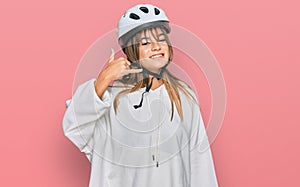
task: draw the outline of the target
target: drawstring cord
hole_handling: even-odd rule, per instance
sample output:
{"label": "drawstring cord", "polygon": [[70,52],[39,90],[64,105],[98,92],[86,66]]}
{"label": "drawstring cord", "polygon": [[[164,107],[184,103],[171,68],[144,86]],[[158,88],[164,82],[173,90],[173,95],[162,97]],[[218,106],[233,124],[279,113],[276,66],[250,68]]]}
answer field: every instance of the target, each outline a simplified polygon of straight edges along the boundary
{"label": "drawstring cord", "polygon": [[[156,147],[155,152],[156,153],[152,154],[152,161],[156,161],[156,167],[159,167],[159,150],[160,134],[160,127],[158,127],[157,139],[155,149]],[[151,135],[151,145],[152,147],[153,137],[153,132]]]}
{"label": "drawstring cord", "polygon": [[[143,68],[143,73],[146,83],[146,88],[144,92],[142,94],[140,102],[138,105],[136,105],[132,106],[136,109],[142,107],[143,100],[144,98],[144,94],[147,92],[149,92],[152,86],[153,81],[154,77],[158,79],[156,80],[160,80],[162,77],[162,75],[166,68],[167,64],[161,70],[159,74],[154,73],[150,71],[145,68]],[[159,167],[159,155],[160,157],[159,151],[160,133],[160,123],[158,127],[158,132],[157,137],[155,154],[152,154],[152,160],[155,161],[156,159],[156,167]],[[146,77],[146,74],[151,75],[153,76],[150,81],[150,85],[149,82],[149,77]],[[153,132],[151,135],[151,141],[150,146],[152,147],[153,136]],[[161,120],[161,115],[159,112],[159,123]],[[160,90],[160,94],[161,96],[161,92]]]}
{"label": "drawstring cord", "polygon": [[[157,137],[157,139],[155,149],[155,153],[152,153],[152,161],[156,161],[156,167],[159,167],[159,162],[160,154],[159,147],[160,143],[159,145],[160,141],[160,125],[162,125],[162,124],[158,124]],[[152,131],[150,143],[151,148],[151,152],[152,152],[152,148],[153,140],[154,139],[153,136],[154,133]],[[162,118],[161,115],[161,113],[163,112],[159,111],[159,123],[161,123]],[[162,98],[161,99],[162,91],[161,89],[160,92],[160,102]]]}
{"label": "drawstring cord", "polygon": [[156,163],[156,167],[159,167],[159,152],[160,154],[159,149],[160,135],[160,126],[158,126],[158,133],[157,138],[156,153],[157,157],[156,160],[157,158]]}

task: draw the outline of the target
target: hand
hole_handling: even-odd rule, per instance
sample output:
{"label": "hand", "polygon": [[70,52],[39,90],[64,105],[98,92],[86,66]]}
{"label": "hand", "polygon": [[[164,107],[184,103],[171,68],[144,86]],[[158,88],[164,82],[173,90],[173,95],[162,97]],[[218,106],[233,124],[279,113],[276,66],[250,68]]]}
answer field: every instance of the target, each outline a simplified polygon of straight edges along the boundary
{"label": "hand", "polygon": [[115,50],[111,49],[111,54],[108,63],[106,67],[99,75],[95,82],[95,88],[98,96],[101,98],[104,92],[111,82],[131,73],[138,73],[142,72],[142,69],[130,69],[130,62],[124,58],[122,57],[119,58],[115,60],[114,57],[114,51]]}
{"label": "hand", "polygon": [[142,69],[130,69],[130,62],[126,59],[122,57],[119,58],[115,60],[114,57],[114,51],[115,50],[111,49],[111,55],[107,66],[103,71],[104,75],[105,73],[106,78],[110,79],[112,81],[119,79],[126,75],[133,73],[138,73],[142,72]]}

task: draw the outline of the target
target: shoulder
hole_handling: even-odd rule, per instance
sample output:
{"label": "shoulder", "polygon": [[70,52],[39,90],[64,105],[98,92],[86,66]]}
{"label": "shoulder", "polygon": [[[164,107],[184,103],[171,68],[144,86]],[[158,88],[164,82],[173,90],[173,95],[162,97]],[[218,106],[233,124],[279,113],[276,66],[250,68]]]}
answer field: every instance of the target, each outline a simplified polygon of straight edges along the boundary
{"label": "shoulder", "polygon": [[198,103],[197,95],[196,94],[194,90],[186,83],[182,81],[179,81],[179,83],[181,86],[180,90],[179,88],[179,92],[181,99],[182,97],[185,98],[189,98],[193,100],[197,103]]}

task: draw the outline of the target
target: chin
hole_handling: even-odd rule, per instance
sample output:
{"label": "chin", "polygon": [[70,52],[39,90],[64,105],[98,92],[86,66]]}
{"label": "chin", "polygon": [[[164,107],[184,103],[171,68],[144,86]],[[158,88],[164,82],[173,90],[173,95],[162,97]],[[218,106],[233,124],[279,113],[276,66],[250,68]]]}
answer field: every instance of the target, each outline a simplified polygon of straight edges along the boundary
{"label": "chin", "polygon": [[159,68],[163,67],[168,63],[168,59],[164,58],[160,58],[162,59],[155,59],[151,60],[151,62],[152,60],[151,65],[157,68]]}
{"label": "chin", "polygon": [[167,66],[168,60],[167,58],[160,58],[152,59],[146,58],[148,59],[145,59],[141,62],[142,66],[150,71],[155,72],[159,72],[161,68],[163,68],[166,64]]}

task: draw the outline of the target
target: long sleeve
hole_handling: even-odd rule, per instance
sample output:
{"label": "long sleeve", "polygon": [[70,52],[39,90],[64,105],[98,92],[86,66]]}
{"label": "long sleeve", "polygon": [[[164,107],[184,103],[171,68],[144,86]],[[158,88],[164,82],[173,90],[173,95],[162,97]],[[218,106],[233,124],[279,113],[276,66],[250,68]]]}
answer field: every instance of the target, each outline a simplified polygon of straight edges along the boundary
{"label": "long sleeve", "polygon": [[82,152],[84,152],[89,160],[91,159],[92,150],[93,146],[93,135],[95,127],[97,120],[101,119],[108,112],[111,105],[111,97],[108,91],[106,90],[103,95],[102,100],[98,97],[95,91],[94,83],[94,79],[92,79],[79,86],[72,98],[72,100],[67,100],[67,109],[64,116],[63,121],[63,129],[65,136],[69,138],[80,150]]}
{"label": "long sleeve", "polygon": [[214,165],[209,143],[205,129],[204,123],[202,117],[200,110],[198,106],[196,106],[193,112],[193,116],[192,125],[196,125],[190,142],[190,152],[191,174],[191,187],[217,187],[218,184],[215,172]]}

